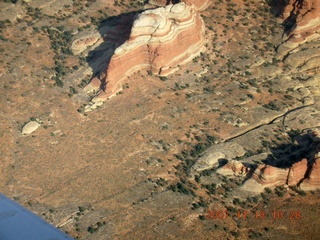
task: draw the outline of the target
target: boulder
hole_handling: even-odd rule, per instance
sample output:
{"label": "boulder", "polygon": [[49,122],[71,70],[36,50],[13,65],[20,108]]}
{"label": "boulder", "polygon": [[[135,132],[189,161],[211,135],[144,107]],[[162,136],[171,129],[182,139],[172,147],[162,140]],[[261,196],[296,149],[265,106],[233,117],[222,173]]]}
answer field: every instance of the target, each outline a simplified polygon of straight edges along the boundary
{"label": "boulder", "polygon": [[37,130],[40,125],[38,122],[34,121],[31,121],[27,123],[27,125],[26,123],[22,129],[21,133],[24,135],[27,135],[32,133]]}

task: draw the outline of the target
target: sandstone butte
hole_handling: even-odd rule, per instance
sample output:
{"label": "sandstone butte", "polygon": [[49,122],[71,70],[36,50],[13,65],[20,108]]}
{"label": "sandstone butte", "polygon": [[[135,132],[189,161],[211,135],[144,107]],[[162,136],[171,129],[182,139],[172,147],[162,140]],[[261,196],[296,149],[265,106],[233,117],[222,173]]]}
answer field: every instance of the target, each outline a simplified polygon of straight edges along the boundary
{"label": "sandstone butte", "polygon": [[[200,11],[203,10],[209,6],[211,1],[209,0],[185,0],[182,2],[184,2],[189,5],[193,5],[197,8],[196,9]],[[171,4],[175,4],[181,2],[180,0],[149,0],[147,5],[146,8],[147,8],[150,6],[165,6]]]}
{"label": "sandstone butte", "polygon": [[319,131],[312,131],[309,133],[313,142],[311,148],[315,151],[314,157],[310,161],[310,165],[306,158],[304,158],[300,161],[294,164],[289,168],[284,168],[284,169],[272,166],[266,164],[262,164],[257,167],[250,178],[246,181],[242,187],[242,189],[253,192],[261,192],[266,187],[274,187],[279,185],[298,186],[302,190],[307,190],[305,191],[320,189],[320,148]]}
{"label": "sandstone butte", "polygon": [[114,53],[107,67],[97,77],[93,78],[86,88],[86,90],[103,90],[91,101],[95,103],[105,101],[106,99],[115,95],[121,88],[121,83],[130,75],[140,70],[146,70],[160,76],[165,76],[174,72],[178,66],[187,63],[200,53],[204,48],[204,40],[203,36],[204,28],[204,24],[194,5],[188,5],[184,3],[177,3],[179,4],[170,5],[144,11],[135,17],[128,40],[115,49]]}
{"label": "sandstone butte", "polygon": [[288,30],[284,36],[284,43],[278,48],[278,52],[284,56],[287,52],[305,42],[312,40],[318,39],[320,36],[320,0],[289,0],[287,4],[283,6],[282,15],[281,13],[285,25],[289,26]]}

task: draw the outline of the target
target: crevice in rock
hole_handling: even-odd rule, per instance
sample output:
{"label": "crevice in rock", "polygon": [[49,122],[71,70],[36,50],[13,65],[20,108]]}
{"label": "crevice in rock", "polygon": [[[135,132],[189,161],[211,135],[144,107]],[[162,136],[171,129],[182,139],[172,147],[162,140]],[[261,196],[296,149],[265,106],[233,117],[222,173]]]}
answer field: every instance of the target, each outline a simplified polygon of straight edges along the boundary
{"label": "crevice in rock", "polygon": [[258,129],[264,126],[270,125],[274,123],[276,121],[282,118],[283,118],[282,123],[283,127],[285,124],[285,119],[287,115],[295,111],[303,109],[314,105],[315,104],[312,104],[308,105],[299,107],[289,110],[281,115],[276,117],[267,123],[261,124],[250,129],[245,131],[245,132],[239,134],[230,138],[225,139],[223,142],[228,142],[244,135],[250,133],[250,132]]}

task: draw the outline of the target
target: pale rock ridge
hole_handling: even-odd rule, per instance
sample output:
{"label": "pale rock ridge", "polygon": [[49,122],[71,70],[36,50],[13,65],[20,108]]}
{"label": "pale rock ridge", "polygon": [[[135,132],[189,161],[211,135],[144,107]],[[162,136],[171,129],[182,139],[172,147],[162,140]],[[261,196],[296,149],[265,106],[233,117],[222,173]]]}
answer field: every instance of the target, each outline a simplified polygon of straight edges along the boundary
{"label": "pale rock ridge", "polygon": [[192,176],[200,172],[211,168],[219,165],[220,161],[231,160],[237,157],[241,157],[245,154],[245,150],[244,149],[240,144],[233,142],[225,142],[227,143],[222,143],[215,145],[214,145],[206,150],[203,154],[192,167],[190,172]]}
{"label": "pale rock ridge", "polygon": [[317,42],[313,41],[315,42],[310,42],[306,43],[292,51],[290,53],[284,60],[285,65],[291,67],[289,68],[298,69],[304,71],[315,69],[319,67],[320,65],[320,41],[318,42]]}
{"label": "pale rock ridge", "polygon": [[181,3],[144,11],[135,17],[129,39],[117,48],[115,50],[106,69],[97,77],[94,77],[86,89],[103,90],[91,101],[96,102],[103,102],[108,98],[114,96],[117,91],[121,89],[121,82],[128,76],[139,70],[146,70],[161,76],[165,76],[177,70],[177,66],[188,62],[200,53],[204,48],[204,40],[203,38],[204,24],[194,6],[189,6],[184,3]]}

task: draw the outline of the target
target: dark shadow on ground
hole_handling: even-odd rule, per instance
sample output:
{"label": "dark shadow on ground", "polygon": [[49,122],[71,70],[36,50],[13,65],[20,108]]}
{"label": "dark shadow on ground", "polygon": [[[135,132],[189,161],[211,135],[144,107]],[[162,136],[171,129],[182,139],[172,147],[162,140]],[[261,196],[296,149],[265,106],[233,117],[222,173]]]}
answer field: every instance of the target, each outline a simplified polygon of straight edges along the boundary
{"label": "dark shadow on ground", "polygon": [[[270,8],[270,12],[276,17],[279,17],[284,18],[284,13],[285,7],[289,4],[289,0],[269,0],[267,1],[268,3]],[[296,19],[297,15],[295,14],[296,10],[297,9],[293,8],[290,13],[288,17],[286,17],[282,23],[282,24],[284,28],[284,32],[287,36],[288,35],[296,23]]]}
{"label": "dark shadow on ground", "polygon": [[292,141],[295,141],[295,143],[289,144],[291,143],[278,145],[275,147],[270,147],[271,154],[264,160],[262,162],[266,164],[280,168],[286,168],[290,167],[295,163],[300,161],[304,158],[311,159],[314,154],[315,154],[315,150],[312,146],[312,141],[308,134],[303,134],[305,135],[300,135],[293,138]]}
{"label": "dark shadow on ground", "polygon": [[101,21],[98,28],[100,34],[103,39],[103,43],[102,43],[96,48],[88,53],[86,60],[89,65],[93,71],[93,77],[99,75],[102,70],[106,69],[115,50],[118,46],[122,45],[125,41],[129,39],[130,33],[135,16],[142,11],[135,11],[128,13],[110,17]]}

